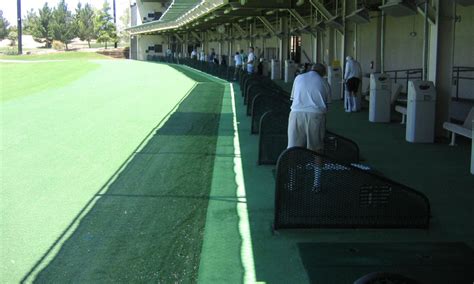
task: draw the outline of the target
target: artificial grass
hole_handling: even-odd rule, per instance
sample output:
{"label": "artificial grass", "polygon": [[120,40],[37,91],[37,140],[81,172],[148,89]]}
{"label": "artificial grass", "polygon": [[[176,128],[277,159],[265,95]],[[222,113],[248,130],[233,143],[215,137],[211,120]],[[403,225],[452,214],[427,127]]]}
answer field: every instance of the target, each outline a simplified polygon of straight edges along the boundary
{"label": "artificial grass", "polygon": [[[153,247],[162,235],[169,241],[165,228],[154,222],[161,216],[171,218],[180,211],[177,200],[196,200],[197,193],[189,191],[189,197],[164,198],[157,204],[152,201],[160,198],[147,197],[146,190],[163,189],[163,195],[176,189],[171,182],[186,175],[175,167],[171,172],[166,165],[187,166],[179,162],[181,156],[196,157],[182,148],[178,142],[186,136],[168,134],[152,138],[157,147],[134,155],[137,147],[180,101],[194,85],[193,81],[164,65],[122,60],[98,61],[98,68],[61,87],[47,89],[30,95],[0,103],[2,148],[1,164],[2,182],[0,189],[0,263],[0,278],[2,283],[17,283],[30,272],[28,281],[32,281],[38,273],[50,264],[41,277],[47,281],[48,271],[58,271],[56,265],[66,256],[92,263],[80,278],[97,281],[107,279],[104,269],[113,267],[107,263],[120,260],[114,256],[126,257],[129,251],[128,265],[124,262],[113,271],[108,270],[112,276],[117,272],[117,277],[135,262],[137,254],[157,252]],[[99,206],[93,208],[83,221],[79,212],[89,213],[88,202],[95,200],[98,191],[110,189],[117,194],[146,195],[141,197],[104,196]],[[115,232],[118,242],[96,243],[93,250],[68,250],[75,245],[76,236],[80,236],[92,241],[108,240]],[[64,273],[53,276],[55,280],[63,277],[60,282],[74,281],[70,277],[79,267],[64,266]],[[194,141],[207,144],[216,137],[209,135],[199,135],[198,128],[193,128],[195,135],[189,147],[193,148]],[[170,267],[175,266],[180,256],[163,253]],[[175,235],[174,240],[177,247],[190,241],[184,235]],[[195,232],[184,220],[177,227]],[[204,95],[201,99],[203,104],[213,105]],[[171,213],[158,207],[162,205],[174,209]],[[60,254],[55,255],[69,237],[71,237]],[[127,232],[135,237],[125,244]],[[176,149],[175,163],[168,162]],[[91,235],[80,228],[92,228]],[[169,177],[166,183],[155,179]],[[121,230],[116,230],[114,224],[122,224]],[[195,108],[196,112],[205,113],[205,109]],[[190,175],[198,181],[207,179]],[[152,152],[160,149],[169,154]],[[192,242],[196,249],[201,243]],[[191,112],[188,106],[182,113]],[[136,158],[126,163],[131,156]],[[183,211],[182,216],[191,216]],[[138,279],[138,274],[129,275]],[[142,271],[138,267],[134,274]],[[73,234],[78,227],[78,235]],[[25,77],[32,76],[26,72]]]}
{"label": "artificial grass", "polygon": [[94,60],[107,59],[111,59],[110,57],[100,54],[93,52],[69,51],[63,52],[55,52],[43,54],[33,54],[27,55],[29,54],[19,55],[0,55],[0,59],[7,60],[23,60],[28,61],[28,60],[32,61],[43,60]]}
{"label": "artificial grass", "polygon": [[[236,92],[237,119],[242,163],[253,250],[250,255],[254,260],[256,281],[270,283],[311,283],[312,276],[318,273],[318,269],[312,269],[309,276],[297,245],[302,242],[319,243],[343,243],[358,242],[387,244],[397,242],[461,242],[473,247],[474,231],[470,227],[466,227],[467,221],[472,219],[472,187],[473,177],[468,174],[469,147],[463,144],[455,148],[450,147],[445,144],[425,145],[413,145],[403,141],[404,129],[400,124],[372,124],[367,121],[368,113],[345,114],[341,102],[333,102],[328,115],[328,128],[337,133],[355,140],[359,145],[365,163],[373,167],[388,177],[408,185],[426,194],[431,202],[433,216],[429,230],[377,229],[365,229],[361,230],[347,229],[283,230],[277,233],[272,233],[272,225],[274,214],[274,197],[275,183],[272,166],[257,166],[258,148],[258,135],[250,135],[250,119],[246,114],[246,109],[238,86],[234,85]],[[238,256],[231,250],[223,250],[221,244],[228,242],[233,244],[241,239],[235,228],[235,210],[218,208],[213,209],[210,205],[208,215],[208,222],[214,220],[213,224],[206,224],[206,233],[214,243],[206,245],[205,240],[203,252],[210,251],[210,255],[202,258],[200,275],[217,283],[221,282],[236,283],[241,282],[241,267],[236,265],[237,273],[230,273],[227,264],[245,262],[244,255]],[[340,276],[341,281],[334,280],[333,283],[347,283],[354,280],[352,275],[346,274],[347,268],[332,270],[333,274]],[[305,260],[318,252],[312,251],[305,254]],[[314,255],[316,257],[331,259],[331,255]],[[353,263],[360,263],[360,259],[349,259]],[[225,225],[218,224],[216,220],[225,220]]]}
{"label": "artificial grass", "polygon": [[164,125],[157,130],[143,148],[134,154],[132,159],[100,197],[92,209],[82,220],[79,226],[63,246],[52,262],[38,275],[37,282],[62,282],[70,280],[87,283],[99,280],[107,282],[158,282],[163,283],[186,282],[196,282],[200,253],[212,173],[223,89],[222,85],[212,83],[198,84],[169,118]]}
{"label": "artificial grass", "polygon": [[2,102],[30,95],[44,90],[48,90],[65,86],[84,75],[98,68],[99,64],[92,62],[73,59],[75,60],[60,62],[46,62],[26,64],[12,63],[0,63],[0,91],[1,95],[0,100]]}

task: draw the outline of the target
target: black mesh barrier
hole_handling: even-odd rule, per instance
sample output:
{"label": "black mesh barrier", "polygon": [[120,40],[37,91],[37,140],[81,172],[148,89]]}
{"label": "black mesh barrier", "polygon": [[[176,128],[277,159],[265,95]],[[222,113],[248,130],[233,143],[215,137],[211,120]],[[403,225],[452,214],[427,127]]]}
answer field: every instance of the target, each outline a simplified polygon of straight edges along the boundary
{"label": "black mesh barrier", "polygon": [[255,84],[249,84],[248,93],[247,91],[247,96],[244,97],[244,105],[246,105],[247,106],[246,111],[247,116],[249,116],[252,114],[252,110],[253,100],[257,95],[262,94],[268,94],[270,95],[276,93],[276,90],[271,88],[266,87],[263,85],[253,83]]}
{"label": "black mesh barrier", "polygon": [[[247,105],[251,104],[256,94],[257,93],[262,92],[263,88],[265,90],[271,90],[274,92],[272,93],[282,92],[282,90],[277,86],[273,84],[273,83],[262,78],[254,78],[254,79],[248,82],[246,88],[246,90],[244,96],[244,104]],[[247,113],[249,116],[250,114],[249,109]]]}
{"label": "black mesh barrier", "polygon": [[235,81],[233,80],[237,78],[235,76],[234,78],[235,71],[235,67],[231,66],[229,68],[228,66],[227,75],[227,80],[230,81]]}
{"label": "black mesh barrier", "polygon": [[348,163],[360,163],[359,152],[359,148],[357,144],[353,141],[347,138],[338,135],[329,131],[326,131],[324,141],[324,154],[338,161],[342,161]]}
{"label": "black mesh barrier", "polygon": [[248,94],[246,98],[244,98],[248,100],[247,107],[247,115],[252,115],[252,112],[254,100],[255,96],[259,94],[269,94],[282,99],[288,103],[288,104],[292,104],[289,100],[289,94],[280,88],[267,87],[260,85],[258,85],[258,87],[249,88],[249,90]]}
{"label": "black mesh barrier", "polygon": [[430,206],[428,199],[422,194],[408,187],[377,175],[370,171],[360,169],[349,164],[345,164],[307,149],[295,147],[285,150],[278,159],[277,168],[274,229],[289,228],[429,228]]}
{"label": "black mesh barrier", "polygon": [[242,84],[241,87],[242,96],[245,97],[245,91],[247,88],[248,84],[254,80],[257,76],[258,75],[252,74],[247,74],[249,75],[245,76]]}
{"label": "black mesh barrier", "polygon": [[288,113],[290,105],[285,103],[279,97],[270,90],[263,89],[261,93],[257,93],[253,101],[249,106],[251,106],[250,115],[251,113],[251,134],[258,134],[260,131],[260,125],[261,119],[264,113],[268,111],[272,111]]}
{"label": "black mesh barrier", "polygon": [[268,111],[263,114],[260,121],[259,151],[258,158],[258,165],[267,164],[275,164],[280,154],[287,148],[288,139],[287,130],[288,126],[289,108],[287,112],[279,111]]}

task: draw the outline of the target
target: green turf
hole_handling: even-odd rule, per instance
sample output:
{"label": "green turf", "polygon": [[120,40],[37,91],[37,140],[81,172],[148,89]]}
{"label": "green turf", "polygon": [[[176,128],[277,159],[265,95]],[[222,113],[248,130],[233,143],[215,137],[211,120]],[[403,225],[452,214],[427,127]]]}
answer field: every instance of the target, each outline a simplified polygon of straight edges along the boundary
{"label": "green turf", "polygon": [[34,94],[40,91],[63,87],[89,72],[98,68],[99,64],[89,61],[75,60],[65,62],[46,62],[26,64],[12,63],[0,63],[0,92],[1,94],[0,101],[6,101],[17,98]]}
{"label": "green turf", "polygon": [[[317,243],[326,242],[336,243],[361,242],[391,243],[396,242],[445,242],[460,241],[474,247],[474,230],[466,225],[472,218],[472,191],[473,177],[468,173],[469,147],[464,143],[454,149],[445,144],[425,145],[416,145],[403,142],[404,128],[398,124],[372,124],[367,121],[367,112],[355,114],[345,114],[341,102],[334,102],[328,117],[328,128],[335,132],[353,139],[359,144],[364,161],[390,178],[408,185],[425,193],[431,201],[433,215],[430,230],[390,230],[374,229],[356,230],[346,229],[294,230],[283,231],[277,234],[272,233],[274,201],[274,185],[273,166],[257,166],[258,144],[258,136],[250,134],[250,118],[246,116],[246,111],[238,86],[236,86],[236,99],[238,127],[250,225],[256,280],[269,283],[311,283],[298,250],[298,243],[305,242]],[[206,233],[213,241],[209,246],[210,256],[206,257],[206,237],[204,244],[200,275],[215,282],[240,283],[243,275],[231,273],[228,264],[234,263],[233,267],[241,273],[242,268],[234,264],[244,262],[243,257],[236,256],[231,249],[225,251],[223,244],[227,242],[234,244],[241,239],[235,228],[235,210],[213,209],[210,205],[206,227]],[[226,220],[225,225],[220,224],[218,220]],[[345,273],[343,269],[334,273]],[[209,263],[202,263],[206,258]],[[331,257],[329,254],[321,257]]]}
{"label": "green turf", "polygon": [[[199,150],[212,148],[213,132],[187,121],[184,128],[170,124],[162,136],[153,135],[144,152],[133,154],[140,143],[179,102],[193,86],[193,81],[163,65],[121,60],[98,61],[99,67],[64,86],[45,90],[1,103],[2,162],[1,166],[2,180],[0,206],[0,226],[2,230],[0,237],[0,277],[3,283],[16,283],[32,269],[32,277],[48,266],[41,275],[48,282],[48,275],[57,280],[63,275],[61,282],[68,280],[67,275],[73,275],[86,262],[94,263],[96,268],[81,275],[82,279],[100,279],[117,254],[133,263],[139,252],[152,251],[161,236],[170,237],[163,231],[171,228],[161,227],[156,231],[155,214],[162,204],[174,210],[171,215],[191,216],[177,204],[191,200],[199,200],[200,192],[180,192],[188,197],[167,198],[154,205],[154,195],[179,193],[173,183],[190,173],[180,168],[187,165],[196,170],[196,165],[181,163],[179,158],[199,145]],[[220,110],[218,93],[214,104],[210,96],[215,93],[205,91],[202,97],[194,96],[193,112],[190,104],[181,105],[178,118],[212,123],[219,112],[212,113],[214,108]],[[81,228],[89,228],[102,237],[93,240],[107,240],[109,229],[117,233],[117,241],[91,250],[92,255],[82,250],[70,250],[79,235],[87,239],[90,235]],[[200,243],[189,240],[183,235],[174,235],[175,245],[190,253],[192,259],[200,248]],[[100,198],[97,207],[85,208],[100,189],[117,193],[117,197]],[[47,271],[55,271],[57,264],[66,259],[81,266],[64,267],[65,274],[50,275]],[[171,268],[176,267],[178,258],[183,256],[163,253],[160,261],[169,262]],[[132,242],[125,245],[127,228],[140,228]],[[206,176],[195,178],[190,174],[187,182],[191,184],[208,180]],[[119,276],[125,269],[125,261],[109,274]],[[185,219],[175,226],[195,232]],[[183,140],[182,131],[191,130],[189,143]],[[117,172],[129,157],[133,157],[123,168],[121,172]],[[204,164],[209,164],[210,157],[203,157]],[[204,210],[190,205],[189,210]],[[75,219],[83,209],[86,214]],[[129,194],[133,196],[122,198],[120,194]],[[108,221],[118,224],[117,230]],[[203,199],[200,204],[207,204],[207,199]],[[143,272],[137,267],[134,273]],[[166,182],[160,179],[170,176]],[[153,151],[167,152],[162,155]],[[138,279],[138,274],[129,275]],[[149,172],[144,165],[150,165]],[[142,214],[140,219],[134,213]],[[171,271],[167,276],[174,277]],[[64,248],[57,253],[65,242]]]}
{"label": "green turf", "polygon": [[108,59],[112,58],[93,52],[69,51],[65,52],[56,52],[44,54],[33,54],[29,55],[25,54],[21,55],[0,55],[0,59],[7,60],[91,60]]}

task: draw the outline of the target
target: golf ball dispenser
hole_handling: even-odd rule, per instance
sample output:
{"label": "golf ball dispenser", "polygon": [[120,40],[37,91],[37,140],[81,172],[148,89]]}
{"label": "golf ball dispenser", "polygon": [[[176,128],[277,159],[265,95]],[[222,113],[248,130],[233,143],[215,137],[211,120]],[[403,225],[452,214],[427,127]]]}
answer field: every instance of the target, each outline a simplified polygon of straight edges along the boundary
{"label": "golf ball dispenser", "polygon": [[280,78],[280,62],[278,60],[272,59],[271,62],[271,80],[279,80]]}
{"label": "golf ball dispenser", "polygon": [[292,60],[285,60],[285,70],[284,77],[285,83],[291,83],[294,81],[296,72],[298,68],[298,65]]}
{"label": "golf ball dispenser", "polygon": [[342,70],[340,67],[336,66],[329,66],[328,69],[328,82],[331,87],[331,99],[334,100],[339,100],[343,97],[341,96],[342,86]]}
{"label": "golf ball dispenser", "polygon": [[410,81],[408,87],[407,118],[406,137],[406,141],[414,143],[434,143],[435,120],[436,100],[436,91],[433,82],[417,80],[418,81]]}
{"label": "golf ball dispenser", "polygon": [[390,76],[387,74],[371,74],[370,79],[370,91],[369,114],[369,122],[376,122],[387,123],[391,121],[391,90],[392,82]]}

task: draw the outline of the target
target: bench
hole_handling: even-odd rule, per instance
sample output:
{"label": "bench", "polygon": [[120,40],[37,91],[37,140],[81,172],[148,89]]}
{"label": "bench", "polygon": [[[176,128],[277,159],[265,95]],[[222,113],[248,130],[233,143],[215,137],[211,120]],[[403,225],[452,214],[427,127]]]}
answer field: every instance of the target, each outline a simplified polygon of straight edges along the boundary
{"label": "bench", "polygon": [[450,146],[454,146],[455,142],[456,134],[464,136],[468,138],[472,139],[472,131],[474,116],[474,106],[470,111],[463,124],[461,125],[449,122],[445,122],[442,127],[451,133],[451,139]]}
{"label": "bench", "polygon": [[406,122],[407,108],[403,106],[398,105],[396,106],[395,107],[395,111],[396,111],[402,114],[402,120],[401,124],[405,124]]}
{"label": "bench", "polygon": [[278,159],[276,172],[275,195],[274,229],[329,228],[428,228],[430,217],[430,203],[425,195],[408,187],[376,174],[369,170],[363,170],[348,163],[343,163],[304,148],[296,147],[285,150]]}

